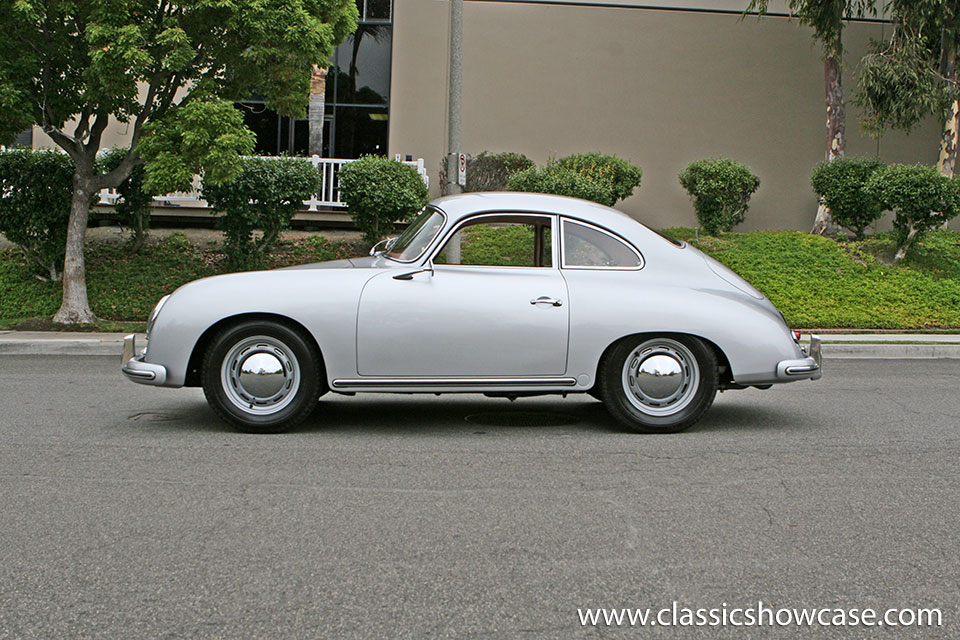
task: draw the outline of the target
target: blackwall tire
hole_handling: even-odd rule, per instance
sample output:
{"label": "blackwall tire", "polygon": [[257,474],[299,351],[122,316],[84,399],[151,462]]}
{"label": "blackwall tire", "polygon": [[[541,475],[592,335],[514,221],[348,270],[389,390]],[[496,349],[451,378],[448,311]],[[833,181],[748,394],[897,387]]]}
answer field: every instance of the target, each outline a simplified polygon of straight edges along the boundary
{"label": "blackwall tire", "polygon": [[248,320],[227,327],[212,338],[204,356],[202,371],[202,386],[206,399],[217,415],[238,430],[250,433],[278,433],[288,430],[306,418],[314,409],[323,390],[324,374],[321,357],[311,340],[298,331],[282,323],[268,320]]}
{"label": "blackwall tire", "polygon": [[600,366],[599,388],[605,404],[612,416],[630,430],[645,433],[675,433],[689,428],[697,422],[711,405],[715,397],[719,379],[717,359],[714,350],[700,339],[687,335],[664,334],[637,336],[625,339],[611,349]]}

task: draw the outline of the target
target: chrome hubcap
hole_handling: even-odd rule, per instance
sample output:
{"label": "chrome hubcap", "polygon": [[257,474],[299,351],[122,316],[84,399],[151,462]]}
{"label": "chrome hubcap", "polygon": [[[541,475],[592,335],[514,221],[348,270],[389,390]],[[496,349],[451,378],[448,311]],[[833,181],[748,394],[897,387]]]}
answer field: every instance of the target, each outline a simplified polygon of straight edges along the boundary
{"label": "chrome hubcap", "polygon": [[699,370],[696,359],[686,346],[676,341],[664,338],[656,338],[645,342],[636,347],[625,360],[622,375],[623,388],[630,403],[645,414],[657,416],[673,415],[688,406],[696,393],[699,381]]}
{"label": "chrome hubcap", "polygon": [[227,397],[237,408],[255,415],[269,415],[280,411],[293,400],[300,385],[299,364],[291,349],[284,343],[276,338],[268,336],[253,336],[242,340],[232,347],[222,362],[221,371],[221,381]]}

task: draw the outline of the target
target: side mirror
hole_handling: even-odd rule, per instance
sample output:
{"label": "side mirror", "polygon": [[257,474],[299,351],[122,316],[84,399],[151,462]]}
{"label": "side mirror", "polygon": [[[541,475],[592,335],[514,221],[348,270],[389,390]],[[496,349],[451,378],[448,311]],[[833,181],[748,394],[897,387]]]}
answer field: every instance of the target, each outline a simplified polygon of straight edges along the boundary
{"label": "side mirror", "polygon": [[415,275],[422,273],[429,272],[432,278],[435,274],[434,266],[431,258],[425,265],[415,270],[393,276],[393,279],[398,280],[412,280]]}
{"label": "side mirror", "polygon": [[[372,256],[389,250],[395,243],[398,237],[393,237],[389,238],[385,238],[374,245],[368,254]],[[381,250],[381,245],[383,245]]]}

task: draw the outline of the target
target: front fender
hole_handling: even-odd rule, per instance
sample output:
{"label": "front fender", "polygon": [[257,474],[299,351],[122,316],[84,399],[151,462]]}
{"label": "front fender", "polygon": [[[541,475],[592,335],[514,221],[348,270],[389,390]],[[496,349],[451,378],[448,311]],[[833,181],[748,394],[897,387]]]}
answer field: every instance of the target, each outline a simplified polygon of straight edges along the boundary
{"label": "front fender", "polygon": [[224,319],[250,314],[267,314],[291,319],[307,329],[320,347],[329,376],[342,371],[355,373],[355,346],[356,312],[363,283],[374,274],[371,270],[346,268],[251,272],[217,276],[188,283],[174,292],[164,306],[153,327],[143,361],[164,366],[168,372],[163,386],[178,387],[185,383],[190,356],[201,337],[207,329]]}

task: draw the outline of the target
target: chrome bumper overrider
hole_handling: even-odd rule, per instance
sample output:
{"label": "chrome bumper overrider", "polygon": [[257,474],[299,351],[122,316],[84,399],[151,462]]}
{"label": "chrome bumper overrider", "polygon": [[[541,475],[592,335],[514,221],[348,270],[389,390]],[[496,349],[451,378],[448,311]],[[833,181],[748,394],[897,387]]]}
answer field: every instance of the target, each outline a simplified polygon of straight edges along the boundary
{"label": "chrome bumper overrider", "polygon": [[781,361],[777,367],[777,378],[781,380],[792,380],[805,379],[816,380],[822,377],[822,361],[821,340],[818,335],[811,335],[809,345],[800,347],[807,357],[802,359]]}
{"label": "chrome bumper overrider", "polygon": [[148,385],[163,385],[166,379],[166,369],[161,365],[142,362],[142,355],[138,356],[136,352],[136,338],[133,333],[124,337],[123,342],[123,349],[121,362],[122,366],[122,373],[135,382]]}

